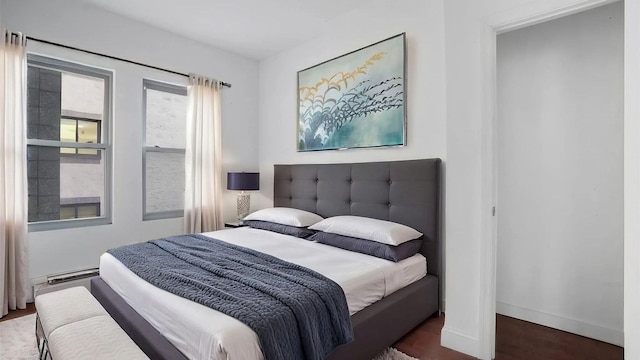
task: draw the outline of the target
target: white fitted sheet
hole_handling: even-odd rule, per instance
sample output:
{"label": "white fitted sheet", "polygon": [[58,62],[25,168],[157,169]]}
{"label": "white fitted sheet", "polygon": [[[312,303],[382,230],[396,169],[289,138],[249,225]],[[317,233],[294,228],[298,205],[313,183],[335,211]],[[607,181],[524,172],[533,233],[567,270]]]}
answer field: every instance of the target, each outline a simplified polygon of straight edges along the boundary
{"label": "white fitted sheet", "polygon": [[[235,360],[263,360],[257,336],[249,327],[234,318],[151,285],[133,273],[110,254],[106,253],[100,257],[100,277],[144,318],[190,359]],[[244,227],[202,234],[231,243],[251,248],[306,267],[323,274],[340,285],[345,293],[351,315],[397,290],[426,276],[426,260],[420,253],[397,263],[273,232]]]}

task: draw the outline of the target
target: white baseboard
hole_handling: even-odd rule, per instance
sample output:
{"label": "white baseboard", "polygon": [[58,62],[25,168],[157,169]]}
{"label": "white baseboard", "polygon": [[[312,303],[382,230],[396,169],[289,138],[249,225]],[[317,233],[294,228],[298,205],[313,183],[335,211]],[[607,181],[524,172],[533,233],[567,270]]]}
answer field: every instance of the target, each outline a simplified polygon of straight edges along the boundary
{"label": "white baseboard", "polygon": [[454,350],[471,356],[477,358],[479,355],[479,350],[480,348],[478,339],[470,337],[459,332],[455,330],[449,328],[445,325],[441,331],[441,345]]}
{"label": "white baseboard", "polygon": [[623,346],[624,342],[624,334],[623,330],[618,330],[565,317],[538,311],[509,304],[498,302],[496,304],[496,312],[499,314],[523,320],[537,324],[572,333],[612,344],[619,346]]}

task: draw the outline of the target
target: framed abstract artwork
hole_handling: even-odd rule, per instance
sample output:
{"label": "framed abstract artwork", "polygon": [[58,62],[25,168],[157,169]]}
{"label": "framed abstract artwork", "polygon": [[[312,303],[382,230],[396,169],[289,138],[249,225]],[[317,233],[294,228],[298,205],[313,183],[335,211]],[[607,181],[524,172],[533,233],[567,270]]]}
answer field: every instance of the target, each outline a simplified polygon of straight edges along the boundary
{"label": "framed abstract artwork", "polygon": [[403,33],[298,72],[298,100],[297,151],[305,151],[392,146],[401,146],[406,144],[406,116],[405,107],[406,91],[405,82],[406,76],[405,33]]}

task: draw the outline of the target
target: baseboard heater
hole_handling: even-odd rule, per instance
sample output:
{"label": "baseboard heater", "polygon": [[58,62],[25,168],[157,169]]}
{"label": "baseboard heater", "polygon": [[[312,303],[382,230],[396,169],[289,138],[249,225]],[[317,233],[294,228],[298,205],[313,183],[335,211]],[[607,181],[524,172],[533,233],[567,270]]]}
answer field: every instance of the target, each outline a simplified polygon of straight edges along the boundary
{"label": "baseboard heater", "polygon": [[47,283],[50,285],[62,283],[66,282],[95,276],[99,275],[99,268],[93,268],[89,269],[71,272],[47,276]]}

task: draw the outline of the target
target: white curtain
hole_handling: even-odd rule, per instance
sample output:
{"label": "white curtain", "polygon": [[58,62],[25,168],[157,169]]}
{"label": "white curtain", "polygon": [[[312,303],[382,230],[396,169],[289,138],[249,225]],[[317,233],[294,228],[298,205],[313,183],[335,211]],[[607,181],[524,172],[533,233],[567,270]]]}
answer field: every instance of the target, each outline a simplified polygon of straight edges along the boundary
{"label": "white curtain", "polygon": [[2,300],[2,310],[0,317],[6,315],[9,309],[25,309],[28,296],[28,289],[27,206],[26,122],[26,57],[25,52],[26,38],[19,34],[12,33],[3,29],[0,45],[0,168],[2,172],[0,179],[0,296]]}
{"label": "white curtain", "polygon": [[222,155],[220,82],[199,76],[191,75],[188,91],[187,139],[185,164],[186,172],[185,193],[184,226],[186,233],[198,233],[216,230],[223,227],[222,214]]}

